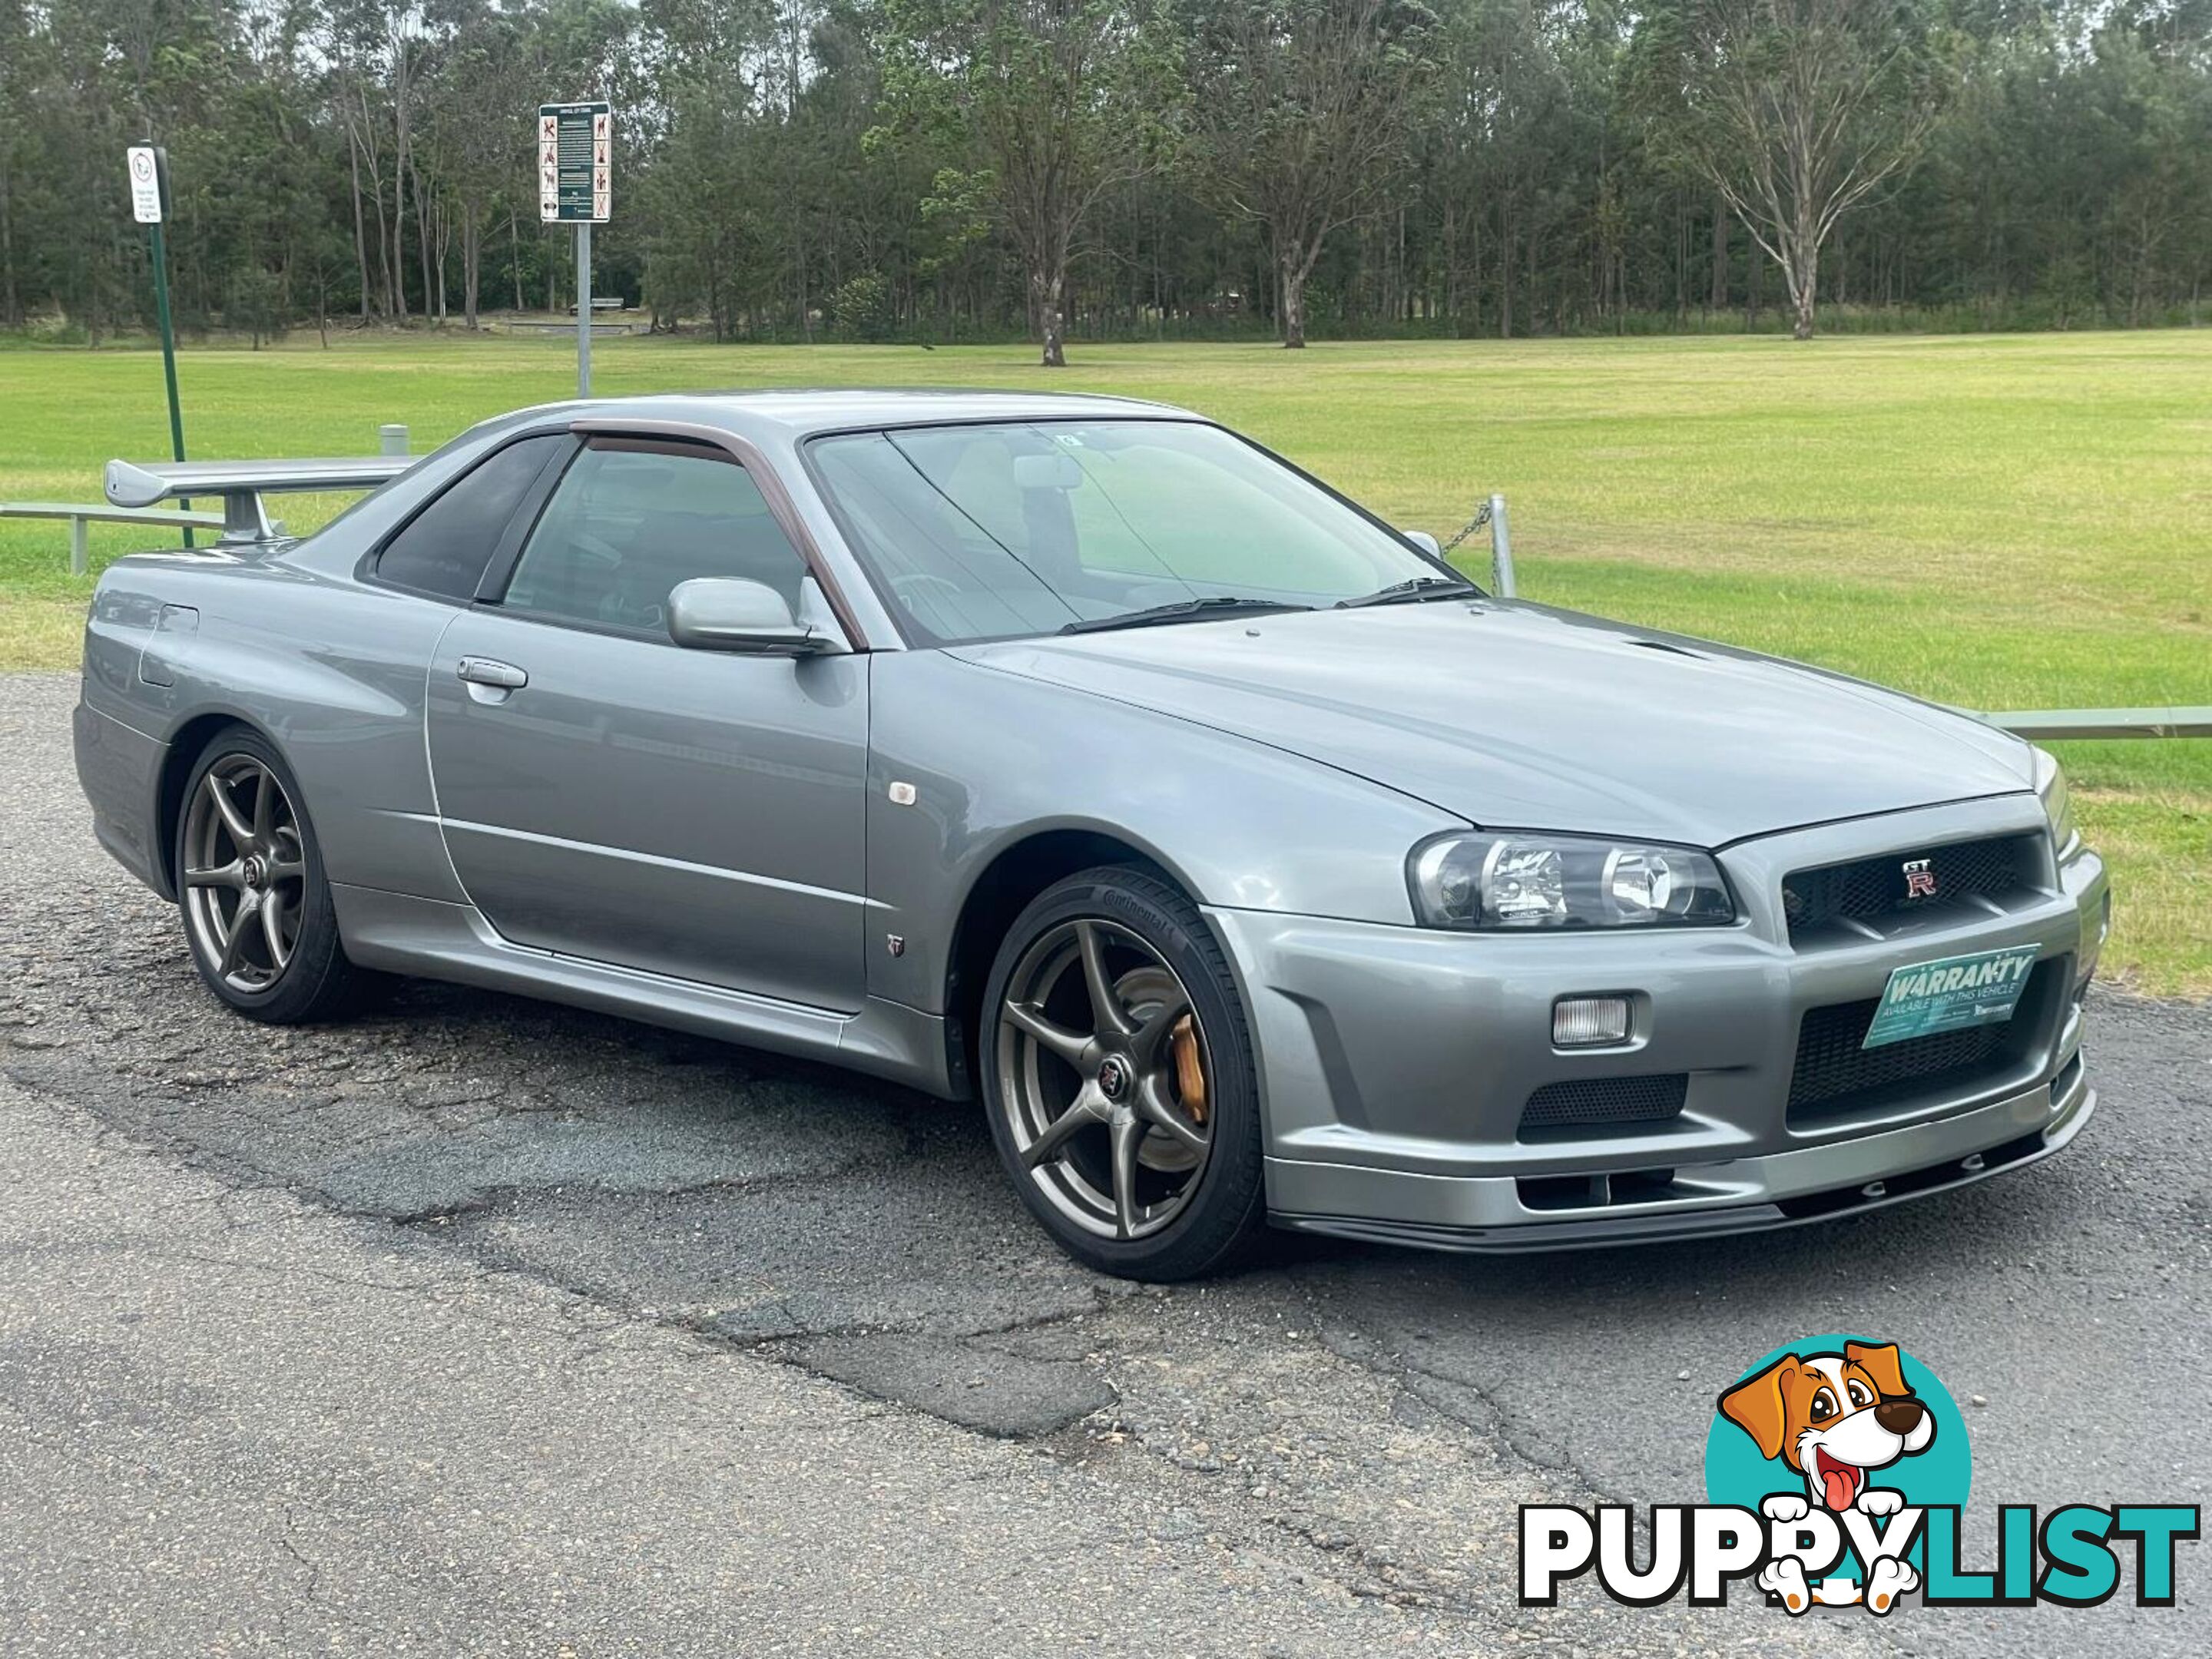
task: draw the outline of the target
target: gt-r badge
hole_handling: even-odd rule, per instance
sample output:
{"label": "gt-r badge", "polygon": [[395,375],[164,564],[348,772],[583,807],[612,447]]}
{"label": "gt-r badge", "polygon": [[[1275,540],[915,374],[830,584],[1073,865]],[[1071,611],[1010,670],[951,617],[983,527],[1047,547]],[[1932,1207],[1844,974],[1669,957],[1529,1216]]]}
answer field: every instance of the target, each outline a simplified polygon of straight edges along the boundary
{"label": "gt-r badge", "polygon": [[1937,891],[1937,881],[1932,868],[1932,860],[1923,858],[1904,862],[1901,867],[1906,883],[1906,898],[1917,899],[1935,896]]}

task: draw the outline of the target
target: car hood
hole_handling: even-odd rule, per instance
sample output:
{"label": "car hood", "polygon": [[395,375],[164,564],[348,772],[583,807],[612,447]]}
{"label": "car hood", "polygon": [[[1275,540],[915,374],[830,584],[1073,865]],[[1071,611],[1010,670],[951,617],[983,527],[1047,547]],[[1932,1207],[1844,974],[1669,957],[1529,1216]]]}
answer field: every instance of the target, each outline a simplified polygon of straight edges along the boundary
{"label": "car hood", "polygon": [[1238,734],[1373,781],[1482,825],[1609,834],[1713,847],[1796,826],[2028,789],[2033,781],[2027,745],[1976,720],[1842,677],[1722,646],[1518,602],[1473,600],[1297,613],[982,644],[954,653],[982,666],[1073,689]]}

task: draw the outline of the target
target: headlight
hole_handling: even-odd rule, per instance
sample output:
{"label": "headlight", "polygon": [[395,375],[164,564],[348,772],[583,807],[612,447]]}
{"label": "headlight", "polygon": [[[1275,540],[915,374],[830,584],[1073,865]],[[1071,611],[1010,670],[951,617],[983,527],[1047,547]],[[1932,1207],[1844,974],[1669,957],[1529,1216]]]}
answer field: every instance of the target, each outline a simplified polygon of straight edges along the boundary
{"label": "headlight", "polygon": [[1723,924],[1734,920],[1732,903],[1717,866],[1709,854],[1687,848],[1557,836],[1453,832],[1423,842],[1409,855],[1408,880],[1416,915],[1424,925],[1445,928],[1519,931],[1653,925],[1686,926]]}
{"label": "headlight", "polygon": [[2038,748],[2034,752],[2036,787],[2050,824],[2056,856],[2062,861],[2070,855],[2081,842],[2072,808],[2069,788],[2060,764],[2048,752]]}

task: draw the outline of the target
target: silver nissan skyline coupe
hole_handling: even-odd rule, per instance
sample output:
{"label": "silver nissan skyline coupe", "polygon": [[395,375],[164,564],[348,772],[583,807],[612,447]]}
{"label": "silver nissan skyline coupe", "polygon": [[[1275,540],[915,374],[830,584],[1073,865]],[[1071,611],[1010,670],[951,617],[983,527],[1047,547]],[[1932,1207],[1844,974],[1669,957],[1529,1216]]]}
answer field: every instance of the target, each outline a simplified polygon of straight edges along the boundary
{"label": "silver nissan skyline coupe", "polygon": [[[1099,396],[826,392],[652,397],[545,405],[486,422],[410,465],[314,536],[287,539],[248,499],[216,547],[124,558],[100,580],[88,625],[76,755],[100,841],[179,910],[199,975],[238,1013],[276,1023],[331,1018],[385,975],[420,975],[524,993],[852,1067],[945,1097],[979,1096],[1009,1178],[1045,1230],[1095,1269],[1157,1280],[1218,1270],[1275,1226],[1455,1249],[1547,1249],[1718,1234],[1841,1216],[1981,1179],[2063,1148],[2094,1109],[2081,1059],[2082,1000],[2110,918],[2103,862],[2076,835],[2060,769],[2037,748],[1955,711],[1753,653],[1487,594],[1434,551],[1253,442],[1182,410]],[[116,463],[110,495],[210,494],[221,467],[156,476]]]}

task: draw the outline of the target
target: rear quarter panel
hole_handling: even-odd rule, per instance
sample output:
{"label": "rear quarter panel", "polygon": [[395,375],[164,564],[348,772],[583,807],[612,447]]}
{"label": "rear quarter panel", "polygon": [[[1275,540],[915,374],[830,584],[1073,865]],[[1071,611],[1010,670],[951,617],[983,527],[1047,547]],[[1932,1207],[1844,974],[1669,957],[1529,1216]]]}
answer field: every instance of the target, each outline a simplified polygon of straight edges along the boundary
{"label": "rear quarter panel", "polygon": [[[281,549],[267,554],[191,553],[137,556],[112,565],[96,589],[86,633],[83,702],[97,739],[88,749],[80,717],[80,771],[88,790],[111,797],[127,783],[86,773],[85,754],[130,744],[96,722],[114,721],[161,748],[161,776],[188,765],[213,721],[234,720],[258,729],[278,747],[295,772],[332,881],[444,899],[460,897],[439,835],[422,732],[425,676],[436,641],[454,613],[448,605],[301,568]],[[158,778],[139,806],[94,795],[95,811],[119,820],[132,817],[158,870],[167,849]]]}

